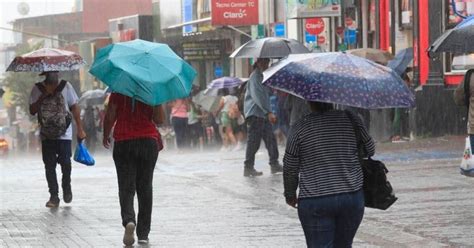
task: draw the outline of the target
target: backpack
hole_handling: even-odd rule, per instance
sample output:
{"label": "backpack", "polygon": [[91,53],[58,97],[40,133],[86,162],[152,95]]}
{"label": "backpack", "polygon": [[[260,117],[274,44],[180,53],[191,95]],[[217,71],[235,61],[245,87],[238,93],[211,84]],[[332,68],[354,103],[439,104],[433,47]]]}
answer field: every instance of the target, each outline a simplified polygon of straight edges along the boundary
{"label": "backpack", "polygon": [[[72,120],[72,116],[70,112],[66,109],[65,104],[65,100],[62,94],[62,92],[68,82],[62,79],[59,85],[58,85],[53,94],[46,97],[41,103],[40,108],[38,112],[38,121],[41,127],[40,132],[42,138],[51,139],[57,139],[65,134]],[[41,83],[36,83],[36,85],[43,94],[46,93],[46,87]]]}

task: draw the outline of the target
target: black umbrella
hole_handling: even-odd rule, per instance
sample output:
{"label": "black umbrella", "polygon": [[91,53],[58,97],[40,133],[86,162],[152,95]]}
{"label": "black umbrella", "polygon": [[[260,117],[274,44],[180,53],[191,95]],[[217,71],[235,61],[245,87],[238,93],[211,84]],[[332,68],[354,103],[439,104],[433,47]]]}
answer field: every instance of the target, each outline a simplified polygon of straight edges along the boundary
{"label": "black umbrella", "polygon": [[289,54],[308,53],[310,52],[305,46],[296,40],[292,39],[273,37],[261,38],[263,39],[252,40],[246,43],[234,51],[230,56],[232,58],[282,58],[288,56]]}
{"label": "black umbrella", "polygon": [[474,53],[474,44],[472,41],[474,38],[474,15],[466,19],[460,23],[454,28],[447,31],[440,36],[430,47],[428,51],[433,53],[440,52],[464,53]]}

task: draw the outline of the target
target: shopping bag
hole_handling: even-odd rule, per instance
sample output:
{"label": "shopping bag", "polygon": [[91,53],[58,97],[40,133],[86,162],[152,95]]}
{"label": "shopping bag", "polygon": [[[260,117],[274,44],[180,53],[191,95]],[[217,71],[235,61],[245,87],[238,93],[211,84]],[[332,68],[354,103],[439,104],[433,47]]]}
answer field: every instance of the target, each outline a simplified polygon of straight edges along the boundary
{"label": "shopping bag", "polygon": [[88,166],[92,166],[95,164],[95,160],[94,159],[90,154],[86,147],[83,143],[82,141],[78,141],[75,151],[74,156],[74,160],[77,162],[84,164]]}
{"label": "shopping bag", "polygon": [[460,169],[460,173],[463,175],[470,177],[474,177],[474,160],[472,152],[470,139],[468,136],[466,139],[464,154],[461,162]]}

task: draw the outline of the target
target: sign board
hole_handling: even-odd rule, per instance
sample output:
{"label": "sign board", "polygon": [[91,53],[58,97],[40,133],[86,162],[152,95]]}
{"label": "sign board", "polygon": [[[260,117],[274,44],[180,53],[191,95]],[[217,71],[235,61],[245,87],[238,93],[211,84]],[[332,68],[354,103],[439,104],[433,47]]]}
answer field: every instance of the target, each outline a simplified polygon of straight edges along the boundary
{"label": "sign board", "polygon": [[258,0],[212,0],[212,10],[211,12],[212,18],[211,22],[213,26],[225,25],[242,26],[255,25],[259,23],[259,11]]}
{"label": "sign board", "polygon": [[206,41],[186,42],[182,44],[183,48],[183,58],[188,61],[199,60],[218,60],[222,59],[224,52],[224,44],[225,40],[210,40]]}
{"label": "sign board", "polygon": [[305,30],[309,33],[314,35],[318,35],[323,32],[325,28],[325,24],[323,19],[318,17],[316,18],[310,18],[306,19],[305,28]]}
{"label": "sign board", "polygon": [[309,33],[306,30],[305,33],[305,37],[306,43],[312,43],[316,42],[316,35],[313,35]]}
{"label": "sign board", "polygon": [[223,76],[223,70],[222,66],[218,65],[216,66],[215,66],[214,70],[214,74],[215,78],[219,78]]}
{"label": "sign board", "polygon": [[356,30],[346,29],[344,32],[344,42],[348,44],[356,44],[357,40],[357,32]]}
{"label": "sign board", "polygon": [[284,23],[276,23],[274,27],[275,29],[275,36],[278,37],[284,37],[285,35],[285,27]]}
{"label": "sign board", "polygon": [[287,0],[287,18],[305,18],[318,17],[341,16],[341,0],[322,1],[310,0],[304,0],[306,1],[298,0]]}
{"label": "sign board", "polygon": [[322,45],[326,43],[326,37],[321,35],[320,34],[317,38],[317,43],[320,45]]}
{"label": "sign board", "polygon": [[[183,22],[189,22],[193,20],[193,0],[184,0],[183,3],[184,4],[183,9]],[[187,26],[183,26],[183,33],[189,33],[193,32],[193,26],[191,25],[185,25]]]}

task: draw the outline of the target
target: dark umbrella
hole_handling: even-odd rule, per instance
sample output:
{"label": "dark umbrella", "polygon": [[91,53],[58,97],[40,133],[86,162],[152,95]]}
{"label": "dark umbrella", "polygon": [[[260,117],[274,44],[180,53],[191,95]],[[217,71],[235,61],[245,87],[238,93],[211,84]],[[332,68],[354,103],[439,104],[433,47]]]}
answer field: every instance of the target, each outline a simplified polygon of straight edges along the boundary
{"label": "dark umbrella", "polygon": [[440,36],[430,47],[427,51],[432,53],[441,52],[464,53],[474,53],[474,45],[472,41],[474,38],[474,16],[471,16],[466,19],[460,23],[454,28],[447,31]]}
{"label": "dark umbrella", "polygon": [[389,67],[393,70],[399,75],[403,74],[411,61],[413,60],[413,48],[411,47],[407,48],[400,51],[396,54],[394,59],[389,61],[387,65]]}
{"label": "dark umbrella", "polygon": [[310,52],[304,45],[297,41],[293,39],[282,38],[274,37],[268,37],[255,40],[252,40],[246,43],[234,51],[230,56],[232,58],[282,58],[287,56],[290,54],[308,53]]}
{"label": "dark umbrella", "polygon": [[331,53],[318,53],[290,55],[265,71],[263,84],[271,87],[300,97],[308,101],[317,101],[337,104],[368,109],[395,108],[400,107],[414,107],[414,96],[400,77],[394,71],[389,68],[366,59],[340,52]]}

